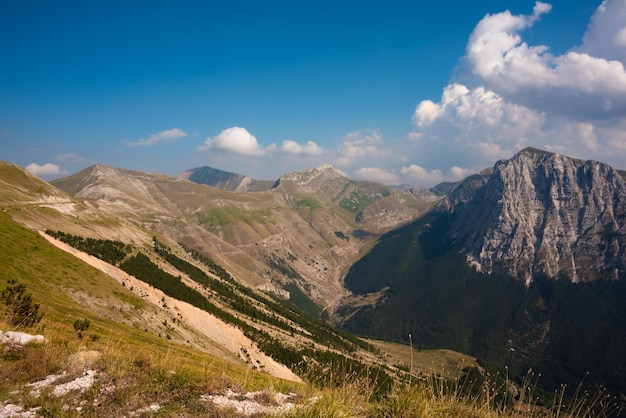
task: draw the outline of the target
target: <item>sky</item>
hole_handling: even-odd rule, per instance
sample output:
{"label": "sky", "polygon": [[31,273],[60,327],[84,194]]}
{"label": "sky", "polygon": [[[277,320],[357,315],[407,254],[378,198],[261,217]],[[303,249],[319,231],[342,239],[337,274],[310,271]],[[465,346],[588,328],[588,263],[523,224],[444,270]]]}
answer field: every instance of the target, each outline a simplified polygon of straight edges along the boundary
{"label": "sky", "polygon": [[22,166],[46,180],[67,176],[95,163],[174,176],[194,167],[206,166],[271,181],[285,173],[330,164],[353,179],[426,187],[445,181],[456,181],[530,146],[574,157],[606,162],[621,170],[626,168],[626,0],[558,0],[547,2],[521,0],[359,1],[324,0],[280,1],[64,1],[0,0],[0,159]]}

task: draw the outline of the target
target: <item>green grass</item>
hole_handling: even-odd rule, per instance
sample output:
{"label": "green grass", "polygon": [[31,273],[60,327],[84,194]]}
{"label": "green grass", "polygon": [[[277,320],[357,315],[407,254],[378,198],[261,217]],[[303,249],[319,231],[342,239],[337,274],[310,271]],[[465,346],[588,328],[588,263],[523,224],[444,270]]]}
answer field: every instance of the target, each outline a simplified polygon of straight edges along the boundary
{"label": "green grass", "polygon": [[12,187],[17,186],[31,193],[40,193],[44,192],[43,188],[41,183],[33,182],[32,178],[27,175],[24,171],[17,169],[11,164],[0,161],[0,181],[10,184]]}
{"label": "green grass", "polygon": [[444,375],[448,373],[455,373],[460,369],[467,367],[478,367],[479,365],[475,358],[461,353],[450,350],[440,349],[420,350],[413,346],[412,353],[409,345],[377,340],[370,340],[371,344],[382,351],[388,353],[390,361],[406,370],[413,369],[414,374],[433,374]]}
{"label": "green grass", "polygon": [[307,208],[313,210],[318,209],[322,207],[319,201],[316,200],[311,198],[306,198],[298,201],[295,206],[296,209],[305,208]]}
{"label": "green grass", "polygon": [[199,224],[205,227],[222,227],[228,224],[237,223],[244,223],[250,225],[254,223],[260,223],[271,222],[271,209],[248,210],[240,209],[236,207],[229,207],[227,208],[215,208],[203,211],[196,212],[195,215]]}
{"label": "green grass", "polygon": [[[237,387],[247,390],[256,390],[270,386],[283,389],[295,385],[250,370],[242,364],[234,363],[177,343],[140,328],[126,325],[121,321],[126,315],[136,322],[142,320],[134,311],[150,309],[150,305],[98,270],[89,266],[73,256],[53,246],[37,233],[26,229],[10,219],[7,213],[0,214],[0,289],[4,289],[11,278],[24,285],[45,316],[35,328],[22,330],[34,334],[41,333],[47,338],[48,343],[4,350],[0,356],[0,402],[19,402],[51,411],[47,414],[52,417],[65,402],[74,403],[69,398],[62,400],[44,396],[40,400],[18,399],[19,395],[11,394],[20,386],[66,369],[71,355],[82,350],[95,350],[103,354],[97,366],[103,377],[97,388],[83,396],[97,398],[100,389],[116,382],[118,386],[97,412],[91,406],[81,414],[63,414],[63,416],[120,416],[131,407],[136,408],[149,401],[170,403],[173,412],[188,410],[189,402],[201,409],[193,399],[200,389],[207,394],[225,387]],[[91,325],[81,340],[75,336],[74,321],[87,319]],[[75,299],[79,293],[97,302],[100,307],[96,313]],[[0,308],[0,330],[6,331],[12,328],[4,321],[6,309],[2,304]],[[131,308],[116,308],[121,302],[128,304]],[[112,406],[105,406],[110,400]]]}

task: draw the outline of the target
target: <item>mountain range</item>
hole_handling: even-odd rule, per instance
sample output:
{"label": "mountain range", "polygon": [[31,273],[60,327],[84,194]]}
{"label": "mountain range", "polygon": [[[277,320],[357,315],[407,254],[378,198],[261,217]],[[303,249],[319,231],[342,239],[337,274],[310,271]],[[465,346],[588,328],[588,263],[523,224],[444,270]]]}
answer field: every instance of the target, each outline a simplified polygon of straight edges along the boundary
{"label": "mountain range", "polygon": [[[556,388],[564,382],[575,388],[581,382],[596,387],[608,387],[616,393],[626,393],[626,368],[620,358],[626,358],[626,264],[624,260],[626,229],[624,174],[600,162],[578,160],[533,149],[524,149],[510,159],[497,162],[493,168],[467,178],[452,187],[431,211],[410,224],[385,234],[371,251],[352,266],[345,279],[345,286],[354,294],[343,302],[334,319],[352,332],[384,339],[409,342],[409,334],[424,347],[444,346],[473,355],[485,361],[506,366],[516,376],[530,369],[539,370],[547,387]],[[358,300],[374,296],[376,304],[362,305]]]}
{"label": "mountain range", "polygon": [[513,376],[521,376],[529,369],[540,370],[547,388],[566,383],[575,386],[583,380],[592,387],[604,386],[618,394],[626,394],[626,367],[620,359],[626,358],[626,189],[624,174],[601,162],[580,160],[529,148],[457,183],[444,183],[427,190],[390,187],[371,182],[355,181],[328,165],[286,174],[274,181],[262,181],[206,167],[191,169],[176,178],[95,164],[71,176],[33,187],[15,167],[3,165],[2,204],[36,205],[37,210],[12,210],[11,217],[31,229],[44,230],[52,224],[60,231],[100,239],[114,239],[141,247],[152,246],[152,235],[208,256],[246,286],[291,301],[303,309],[359,335],[416,344],[423,348],[444,347],[467,353],[498,367],[508,366]]}
{"label": "mountain range", "polygon": [[330,166],[326,166],[283,175],[269,190],[253,192],[231,192],[184,179],[95,165],[66,178],[55,180],[51,183],[78,198],[86,199],[98,209],[115,214],[157,233],[206,252],[250,284],[281,293],[286,289],[325,308],[334,306],[344,292],[341,281],[349,266],[369,249],[379,234],[414,219],[434,204],[435,199],[425,199],[409,190],[400,190],[373,183],[352,181]]}

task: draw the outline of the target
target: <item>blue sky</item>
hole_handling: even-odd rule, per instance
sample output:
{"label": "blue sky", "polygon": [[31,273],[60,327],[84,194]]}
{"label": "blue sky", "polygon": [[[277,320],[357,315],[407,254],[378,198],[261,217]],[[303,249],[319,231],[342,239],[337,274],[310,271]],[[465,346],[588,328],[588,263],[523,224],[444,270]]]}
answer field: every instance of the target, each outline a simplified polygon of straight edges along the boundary
{"label": "blue sky", "polygon": [[330,163],[352,178],[421,186],[457,179],[486,167],[529,145],[581,158],[607,162],[626,170],[626,0],[512,1],[298,1],[56,2],[17,0],[0,0],[0,158],[23,166],[46,179],[64,176],[96,163],[175,176],[190,168],[205,165],[262,179],[275,179],[283,173]]}

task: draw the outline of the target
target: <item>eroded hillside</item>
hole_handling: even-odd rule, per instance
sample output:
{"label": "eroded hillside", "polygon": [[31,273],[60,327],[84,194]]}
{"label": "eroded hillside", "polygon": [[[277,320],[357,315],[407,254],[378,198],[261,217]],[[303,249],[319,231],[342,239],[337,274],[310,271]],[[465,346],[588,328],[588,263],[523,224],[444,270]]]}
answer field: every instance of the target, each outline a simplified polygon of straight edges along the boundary
{"label": "eroded hillside", "polygon": [[210,255],[252,285],[281,294],[287,289],[306,303],[307,298],[322,308],[333,308],[345,292],[341,279],[351,264],[365,253],[380,234],[416,218],[436,201],[435,195],[421,195],[376,184],[349,180],[336,170],[329,166],[287,174],[279,179],[272,190],[246,193],[234,193],[180,179],[96,165],[76,174],[52,183],[75,196],[85,199],[100,210],[120,216],[148,230],[194,247]]}

